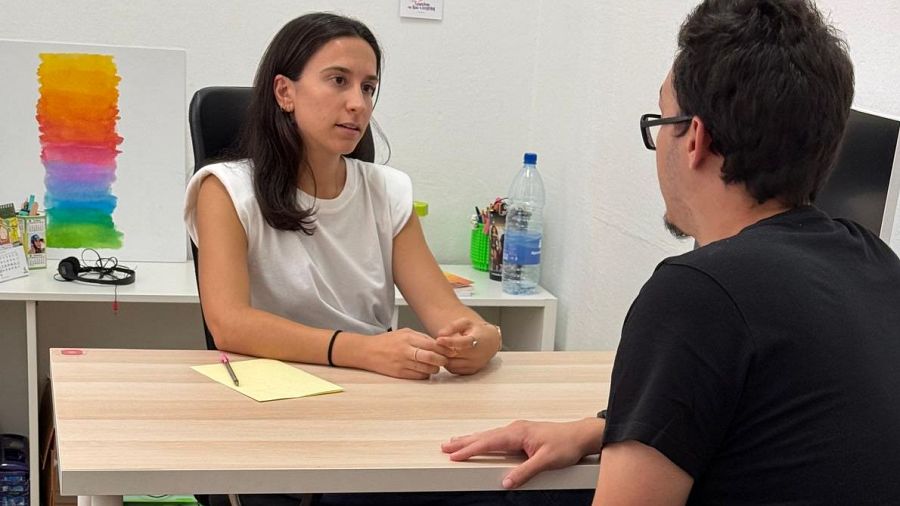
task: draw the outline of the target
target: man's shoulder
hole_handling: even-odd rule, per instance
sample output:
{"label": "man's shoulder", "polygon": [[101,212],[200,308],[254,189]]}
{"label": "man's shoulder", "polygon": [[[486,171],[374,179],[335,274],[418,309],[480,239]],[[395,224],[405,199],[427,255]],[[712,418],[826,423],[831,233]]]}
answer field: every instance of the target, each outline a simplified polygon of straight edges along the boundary
{"label": "man's shoulder", "polygon": [[784,213],[751,225],[732,237],[719,240],[681,255],[665,259],[660,265],[679,265],[693,268],[713,277],[755,275],[785,268],[796,262],[802,262],[812,256],[828,254],[821,246],[833,245],[843,240],[835,232],[840,225],[813,208],[801,208]]}
{"label": "man's shoulder", "polygon": [[669,320],[674,318],[688,320],[700,317],[709,309],[714,307],[722,311],[731,312],[734,308],[734,303],[727,284],[722,282],[716,275],[715,270],[707,268],[701,262],[691,261],[691,255],[668,258],[659,264],[652,275],[641,288],[629,311],[626,322],[634,317]]}

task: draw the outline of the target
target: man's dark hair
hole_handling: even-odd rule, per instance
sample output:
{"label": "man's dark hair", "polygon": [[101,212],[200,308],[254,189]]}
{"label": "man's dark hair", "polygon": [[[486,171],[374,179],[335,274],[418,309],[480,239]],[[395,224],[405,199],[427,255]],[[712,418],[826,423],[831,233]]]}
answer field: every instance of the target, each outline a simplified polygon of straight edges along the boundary
{"label": "man's dark hair", "polygon": [[239,155],[252,161],[254,189],[260,209],[268,224],[276,229],[298,231],[311,236],[315,228],[315,209],[302,207],[297,201],[298,169],[305,158],[305,148],[292,115],[281,110],[275,97],[273,85],[275,77],[280,74],[297,81],[311,57],[323,46],[331,40],[342,37],[360,38],[370,45],[375,54],[377,76],[381,74],[381,50],[372,32],[362,23],[353,19],[329,13],[313,13],[301,16],[289,22],[275,35],[259,65],[255,79],[247,121],[242,131]]}
{"label": "man's dark hair", "polygon": [[854,73],[845,42],[810,0],[706,0],[689,15],[681,27],[678,39],[679,48],[673,67],[673,86],[682,113],[699,117],[710,134],[712,150],[725,158],[721,176],[726,183],[744,183],[750,194],[760,203],[775,198],[792,207],[810,203],[825,181],[834,163],[847,121],[854,91]]}

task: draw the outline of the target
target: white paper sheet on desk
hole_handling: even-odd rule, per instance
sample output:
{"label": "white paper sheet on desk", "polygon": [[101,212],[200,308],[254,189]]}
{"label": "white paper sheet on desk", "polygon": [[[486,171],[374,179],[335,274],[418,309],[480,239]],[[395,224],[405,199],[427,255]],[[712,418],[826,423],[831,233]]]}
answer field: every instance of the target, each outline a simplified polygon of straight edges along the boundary
{"label": "white paper sheet on desk", "polygon": [[252,359],[230,362],[240,386],[235,386],[224,365],[220,363],[196,366],[191,367],[196,371],[226,386],[258,401],[267,401],[342,392],[343,388],[278,360],[266,359]]}

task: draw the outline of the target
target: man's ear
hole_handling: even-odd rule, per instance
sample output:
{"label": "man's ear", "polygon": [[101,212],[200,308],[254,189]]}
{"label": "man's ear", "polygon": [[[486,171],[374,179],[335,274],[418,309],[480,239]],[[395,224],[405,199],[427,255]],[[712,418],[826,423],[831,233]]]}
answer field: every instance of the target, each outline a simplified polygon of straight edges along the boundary
{"label": "man's ear", "polygon": [[689,161],[689,167],[692,169],[697,169],[711,156],[716,156],[711,150],[711,144],[712,140],[702,120],[695,115],[692,120],[686,135],[689,137],[688,149]]}

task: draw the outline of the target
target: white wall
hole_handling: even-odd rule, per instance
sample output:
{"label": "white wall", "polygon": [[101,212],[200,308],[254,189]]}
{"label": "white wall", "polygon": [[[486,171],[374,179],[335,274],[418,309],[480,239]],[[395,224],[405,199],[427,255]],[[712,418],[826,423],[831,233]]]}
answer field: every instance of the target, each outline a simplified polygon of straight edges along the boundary
{"label": "white wall", "polygon": [[543,166],[549,193],[548,225],[546,232],[544,284],[560,298],[557,347],[568,349],[613,348],[617,345],[622,320],[637,292],[661,259],[688,250],[692,243],[674,241],[662,227],[663,204],[657,188],[654,154],[644,148],[637,123],[641,114],[658,111],[658,91],[671,63],[678,26],[694,0],[642,1],[584,3],[576,9],[549,8],[555,3],[544,2],[531,139],[545,156]]}
{"label": "white wall", "polygon": [[[372,28],[385,48],[385,73],[376,115],[393,145],[391,164],[411,174],[417,198],[430,203],[431,213],[424,221],[427,237],[440,262],[467,262],[468,218],[474,208],[505,192],[526,150],[537,150],[548,193],[544,284],[560,297],[558,349],[614,348],[627,307],[659,260],[690,247],[668,237],[661,225],[663,206],[656,187],[654,157],[641,144],[637,125],[639,114],[655,111],[658,89],[674,54],[677,28],[695,0],[584,0],[577,2],[502,0],[490,2],[446,0],[443,22],[399,19],[397,0],[213,1],[116,1],[20,2],[0,1],[0,38],[11,38],[186,48],[188,94],[205,85],[249,85],[261,53],[278,28],[294,16],[314,10],[331,10],[361,18]],[[857,71],[857,105],[899,116],[900,40],[892,34],[900,24],[900,7],[895,0],[820,0],[849,40]]]}

